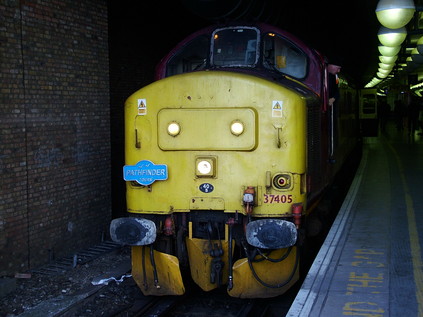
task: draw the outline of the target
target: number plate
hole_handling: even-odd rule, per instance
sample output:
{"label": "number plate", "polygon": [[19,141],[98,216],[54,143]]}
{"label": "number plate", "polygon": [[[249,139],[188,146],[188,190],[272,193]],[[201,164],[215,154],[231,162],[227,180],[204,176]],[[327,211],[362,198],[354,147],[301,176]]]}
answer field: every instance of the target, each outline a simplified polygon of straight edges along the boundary
{"label": "number plate", "polygon": [[292,195],[280,195],[268,194],[264,194],[264,199],[263,203],[268,204],[288,203],[292,203],[293,199],[292,200]]}
{"label": "number plate", "polygon": [[204,183],[199,186],[200,191],[202,191],[204,193],[209,193],[213,191],[214,189],[213,185],[208,183]]}

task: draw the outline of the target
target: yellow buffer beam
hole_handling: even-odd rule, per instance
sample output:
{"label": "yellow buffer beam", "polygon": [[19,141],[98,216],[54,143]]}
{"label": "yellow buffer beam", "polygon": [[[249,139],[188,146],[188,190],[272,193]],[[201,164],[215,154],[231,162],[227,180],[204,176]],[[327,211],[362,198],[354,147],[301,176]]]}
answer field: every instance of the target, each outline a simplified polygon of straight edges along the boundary
{"label": "yellow buffer beam", "polygon": [[[297,248],[293,247],[287,258],[279,262],[271,262],[267,260],[252,263],[253,268],[257,276],[264,282],[270,285],[275,286],[285,284],[281,287],[265,287],[254,277],[247,259],[245,258],[236,261],[233,266],[233,286],[232,290],[228,290],[228,294],[233,297],[244,298],[269,298],[281,295],[287,291],[299,278],[299,265],[296,266],[296,258]],[[272,252],[269,256],[273,259],[281,258],[289,249],[279,249]],[[254,259],[262,258],[260,255]]]}
{"label": "yellow buffer beam", "polygon": [[[217,283],[211,283],[211,269],[214,258],[209,255],[210,243],[208,240],[192,238],[193,239],[187,238],[186,241],[190,264],[191,275],[196,284],[200,286],[205,291],[209,291],[218,287]],[[211,240],[213,245],[222,243],[223,254],[219,259],[224,262],[222,269],[222,277],[221,284],[227,284],[228,280],[228,241]]]}
{"label": "yellow buffer beam", "polygon": [[[132,249],[132,275],[137,284],[140,288],[144,295],[164,296],[165,295],[181,295],[185,293],[185,289],[182,278],[177,257],[154,250],[153,253],[154,260],[157,272],[157,277],[158,283],[155,283],[153,271],[153,267],[151,263],[150,248],[146,246],[134,246]],[[143,268],[145,264],[145,271]]]}

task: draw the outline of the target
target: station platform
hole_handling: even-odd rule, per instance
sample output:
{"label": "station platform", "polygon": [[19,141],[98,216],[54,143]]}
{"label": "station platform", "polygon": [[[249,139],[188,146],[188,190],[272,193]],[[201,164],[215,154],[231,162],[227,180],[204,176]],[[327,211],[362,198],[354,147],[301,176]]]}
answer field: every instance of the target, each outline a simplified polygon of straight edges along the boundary
{"label": "station platform", "polygon": [[406,130],[398,131],[393,124],[388,124],[386,132],[380,133],[374,137],[364,137],[363,142],[363,153],[360,165],[340,210],[287,315],[285,316],[310,316],[314,317],[351,316],[384,317],[392,316],[405,317],[423,316],[423,263],[422,259],[423,233],[423,137],[417,132],[410,135]]}

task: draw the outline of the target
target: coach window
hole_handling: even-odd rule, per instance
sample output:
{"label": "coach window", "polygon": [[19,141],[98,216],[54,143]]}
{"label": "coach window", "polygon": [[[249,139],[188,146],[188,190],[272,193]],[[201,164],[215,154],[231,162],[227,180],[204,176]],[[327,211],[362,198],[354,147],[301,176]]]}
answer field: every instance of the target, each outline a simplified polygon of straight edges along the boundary
{"label": "coach window", "polygon": [[206,66],[208,56],[209,48],[209,42],[210,40],[209,35],[203,35],[194,39],[179,49],[168,61],[166,65],[166,77],[192,71],[204,69]]}
{"label": "coach window", "polygon": [[307,58],[304,52],[290,42],[273,33],[267,33],[264,38],[264,59],[263,57],[264,66],[268,68],[275,69],[280,72],[298,79],[305,78],[307,70]]}

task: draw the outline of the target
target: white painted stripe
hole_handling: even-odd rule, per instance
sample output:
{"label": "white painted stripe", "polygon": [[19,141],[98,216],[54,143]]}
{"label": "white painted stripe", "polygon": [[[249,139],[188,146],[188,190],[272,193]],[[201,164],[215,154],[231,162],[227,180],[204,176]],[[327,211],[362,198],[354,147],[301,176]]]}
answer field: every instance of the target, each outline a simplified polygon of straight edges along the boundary
{"label": "white painted stripe", "polygon": [[323,296],[329,290],[322,290],[322,285],[324,281],[335,251],[341,237],[343,233],[352,208],[355,202],[356,196],[362,180],[363,172],[367,163],[367,159],[368,151],[364,147],[361,162],[347,195],[329,232],[306,277],[299,292],[296,297],[286,316],[293,317],[302,317],[309,316],[318,295]]}

